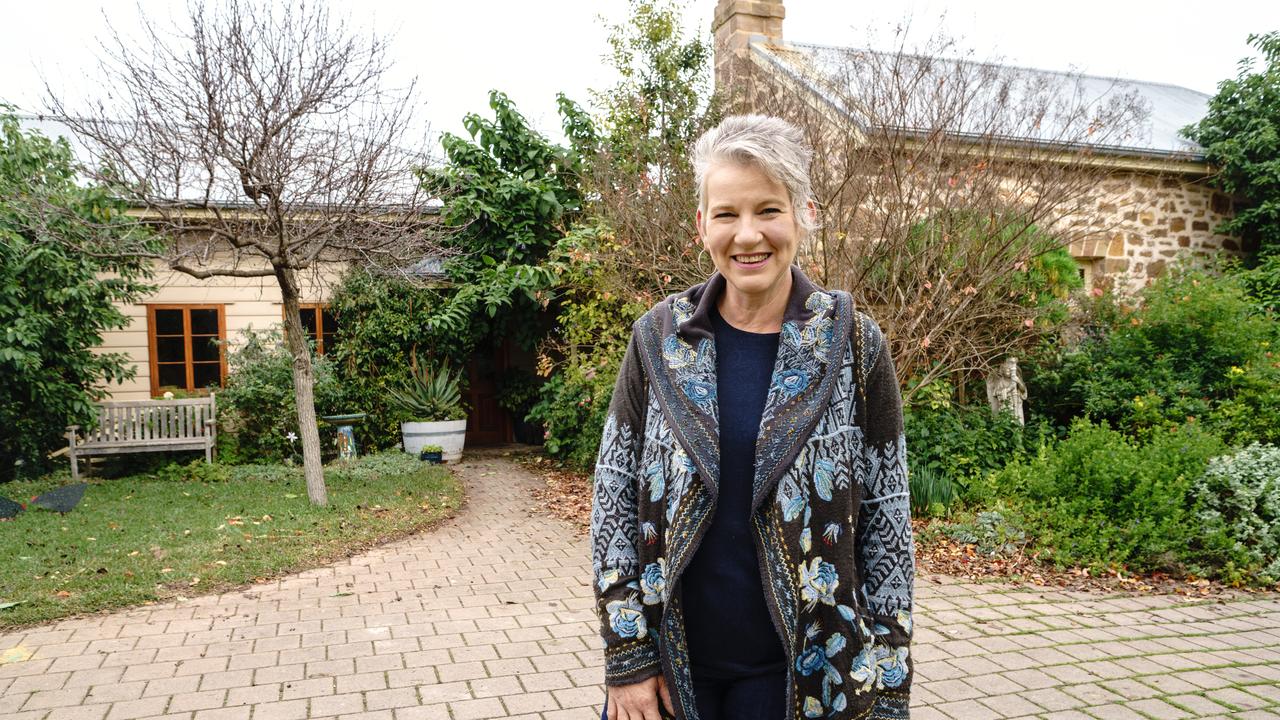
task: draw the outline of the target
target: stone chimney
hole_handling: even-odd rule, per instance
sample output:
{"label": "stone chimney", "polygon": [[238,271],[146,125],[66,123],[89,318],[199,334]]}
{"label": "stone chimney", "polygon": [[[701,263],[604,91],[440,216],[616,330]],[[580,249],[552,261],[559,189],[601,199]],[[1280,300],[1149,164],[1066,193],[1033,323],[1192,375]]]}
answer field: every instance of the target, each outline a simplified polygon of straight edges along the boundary
{"label": "stone chimney", "polygon": [[716,84],[723,86],[733,60],[745,58],[751,41],[756,38],[778,43],[783,40],[782,28],[785,12],[782,0],[718,0],[712,26],[714,35],[716,57],[715,66]]}

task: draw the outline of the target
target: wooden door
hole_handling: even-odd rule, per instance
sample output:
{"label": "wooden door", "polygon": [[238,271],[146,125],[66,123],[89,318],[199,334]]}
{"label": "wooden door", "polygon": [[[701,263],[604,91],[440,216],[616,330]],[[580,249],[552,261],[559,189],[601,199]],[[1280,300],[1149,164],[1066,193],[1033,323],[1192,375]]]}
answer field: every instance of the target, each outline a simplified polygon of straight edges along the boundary
{"label": "wooden door", "polygon": [[491,340],[480,344],[469,360],[467,401],[470,408],[466,433],[466,445],[471,446],[496,445],[511,442],[512,436],[509,414],[497,404],[497,392],[498,382],[506,367],[506,342],[495,343]]}

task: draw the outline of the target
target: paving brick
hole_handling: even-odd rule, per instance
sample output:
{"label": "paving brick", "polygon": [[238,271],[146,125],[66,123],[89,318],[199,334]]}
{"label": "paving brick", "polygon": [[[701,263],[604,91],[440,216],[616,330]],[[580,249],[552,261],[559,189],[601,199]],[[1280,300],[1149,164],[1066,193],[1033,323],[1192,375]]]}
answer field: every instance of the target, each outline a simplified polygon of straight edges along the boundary
{"label": "paving brick", "polygon": [[415,688],[393,688],[387,690],[369,691],[364,694],[367,708],[373,710],[413,706],[419,704],[418,694]]}
{"label": "paving brick", "polygon": [[362,712],[365,708],[364,697],[362,693],[357,692],[330,696],[313,698],[310,702],[310,710],[312,715],[317,717]]}
{"label": "paving brick", "polygon": [[1128,707],[1144,715],[1157,718],[1161,720],[1182,720],[1196,717],[1194,715],[1159,699],[1151,698],[1125,703]]}
{"label": "paving brick", "polygon": [[498,698],[484,698],[482,699],[464,700],[448,703],[453,720],[480,720],[490,718],[503,718],[508,713]]}
{"label": "paving brick", "polygon": [[164,713],[169,702],[170,697],[154,697],[130,701],[114,703],[108,713],[106,720],[135,720],[151,716],[160,715]]}
{"label": "paving brick", "polygon": [[110,704],[97,704],[95,705],[79,705],[71,707],[55,708],[46,716],[46,720],[103,720],[110,708]]}
{"label": "paving brick", "polygon": [[81,703],[87,695],[89,688],[82,687],[53,690],[44,690],[31,693],[27,698],[20,709],[24,711],[43,710],[53,708],[73,706]]}
{"label": "paving brick", "polygon": [[308,716],[308,700],[294,700],[290,701],[271,702],[252,705],[252,720],[305,720]]}

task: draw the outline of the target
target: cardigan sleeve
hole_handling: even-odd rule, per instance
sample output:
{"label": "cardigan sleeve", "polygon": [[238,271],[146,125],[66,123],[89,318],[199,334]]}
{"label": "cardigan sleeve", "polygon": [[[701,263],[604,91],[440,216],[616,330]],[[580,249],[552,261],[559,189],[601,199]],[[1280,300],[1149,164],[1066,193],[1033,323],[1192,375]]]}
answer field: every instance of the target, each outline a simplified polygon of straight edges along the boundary
{"label": "cardigan sleeve", "polygon": [[870,319],[862,319],[866,326],[862,334],[866,359],[862,367],[865,393],[863,467],[867,468],[858,524],[858,570],[863,584],[862,593],[873,620],[880,685],[872,720],[908,718],[913,661],[910,656],[914,570],[914,553],[901,397],[890,349],[880,329]]}
{"label": "cardigan sleeve", "polygon": [[639,463],[644,430],[646,386],[639,344],[634,330],[621,366],[610,403],[593,475],[593,502],[590,528],[594,590],[605,654],[605,681],[607,685],[622,685],[642,681],[661,672],[655,628],[648,626],[645,609],[640,598],[638,546]]}

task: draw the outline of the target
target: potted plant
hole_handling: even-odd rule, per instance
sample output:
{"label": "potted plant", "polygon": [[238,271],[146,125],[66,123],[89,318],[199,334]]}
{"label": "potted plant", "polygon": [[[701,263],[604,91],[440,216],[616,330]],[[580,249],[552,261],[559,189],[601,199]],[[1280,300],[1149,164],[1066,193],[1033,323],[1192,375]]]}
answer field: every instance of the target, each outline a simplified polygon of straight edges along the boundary
{"label": "potted plant", "polygon": [[443,460],[443,448],[439,445],[424,445],[421,450],[420,459],[433,464],[440,464]]}
{"label": "potted plant", "polygon": [[425,368],[420,372],[413,372],[408,382],[398,388],[390,390],[388,398],[391,404],[409,419],[401,424],[404,452],[419,455],[427,444],[436,444],[441,447],[444,461],[451,462],[459,460],[464,446],[467,412],[461,400],[460,375],[447,367],[440,367],[433,372]]}

